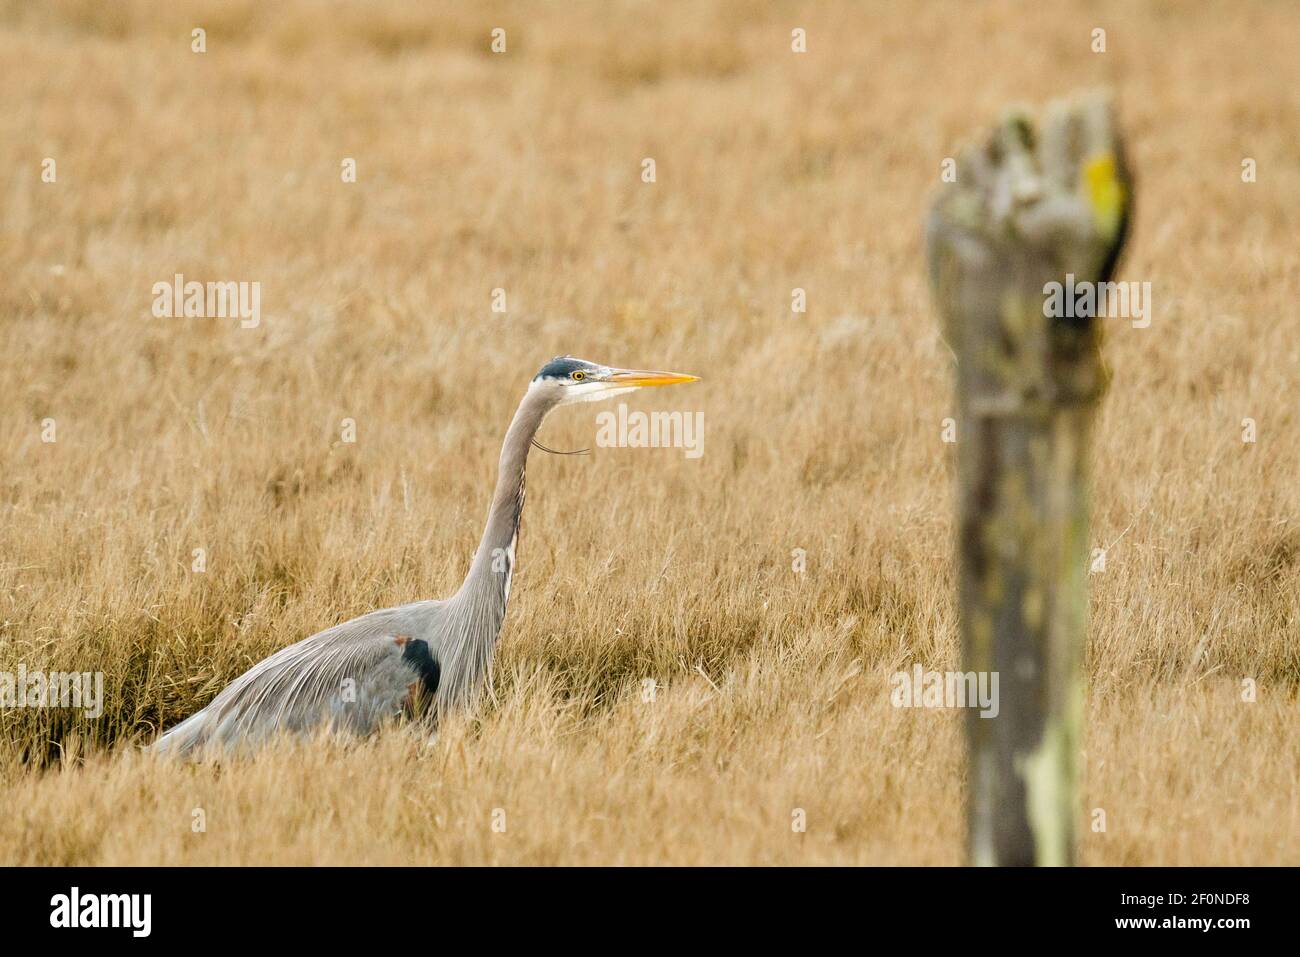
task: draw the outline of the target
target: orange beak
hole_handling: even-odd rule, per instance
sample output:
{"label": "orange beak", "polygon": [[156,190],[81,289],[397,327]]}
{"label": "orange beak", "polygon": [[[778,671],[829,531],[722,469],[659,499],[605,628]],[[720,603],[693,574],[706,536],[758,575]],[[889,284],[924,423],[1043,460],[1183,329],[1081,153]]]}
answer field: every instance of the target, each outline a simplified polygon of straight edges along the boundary
{"label": "orange beak", "polygon": [[694,375],[657,371],[635,370],[617,370],[612,372],[607,376],[606,381],[624,386],[639,387],[663,386],[674,384],[696,381],[700,378]]}

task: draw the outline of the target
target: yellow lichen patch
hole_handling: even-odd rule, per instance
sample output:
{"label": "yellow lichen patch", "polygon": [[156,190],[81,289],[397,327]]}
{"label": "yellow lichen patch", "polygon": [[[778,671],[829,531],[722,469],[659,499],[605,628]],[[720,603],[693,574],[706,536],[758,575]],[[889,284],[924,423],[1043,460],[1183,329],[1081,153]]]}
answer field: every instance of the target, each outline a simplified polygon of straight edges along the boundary
{"label": "yellow lichen patch", "polygon": [[1037,866],[1067,866],[1071,860],[1070,840],[1074,785],[1069,768],[1072,745],[1069,730],[1057,721],[1049,721],[1038,748],[1028,755],[1016,757],[1016,767],[1025,783],[1028,815],[1034,838]]}
{"label": "yellow lichen patch", "polygon": [[1116,160],[1113,153],[1107,151],[1093,157],[1084,163],[1081,176],[1095,224],[1105,240],[1110,241],[1117,236],[1125,209],[1127,198],[1125,187],[1118,177]]}

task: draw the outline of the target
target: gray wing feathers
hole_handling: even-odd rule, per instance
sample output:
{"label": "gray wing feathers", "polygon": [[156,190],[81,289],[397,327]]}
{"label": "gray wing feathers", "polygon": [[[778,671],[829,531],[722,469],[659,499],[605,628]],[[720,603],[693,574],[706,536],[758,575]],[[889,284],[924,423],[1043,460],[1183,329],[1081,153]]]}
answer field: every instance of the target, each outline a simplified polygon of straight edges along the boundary
{"label": "gray wing feathers", "polygon": [[431,642],[443,602],[426,601],[373,612],[330,628],[271,655],[228,685],[208,706],[166,733],[153,746],[159,752],[187,754],[210,745],[221,747],[258,743],[281,731],[307,733],[324,728],[368,735],[384,720],[399,714],[410,705],[422,674],[404,652],[411,641]]}

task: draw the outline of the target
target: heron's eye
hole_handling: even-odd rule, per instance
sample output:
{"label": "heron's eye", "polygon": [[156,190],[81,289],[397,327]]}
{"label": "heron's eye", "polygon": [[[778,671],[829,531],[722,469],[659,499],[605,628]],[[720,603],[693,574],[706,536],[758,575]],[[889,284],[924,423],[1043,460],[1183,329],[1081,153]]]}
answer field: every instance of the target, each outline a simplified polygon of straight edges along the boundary
{"label": "heron's eye", "polygon": [[571,378],[575,381],[582,381],[585,377],[585,372],[581,370],[577,370],[571,373]]}

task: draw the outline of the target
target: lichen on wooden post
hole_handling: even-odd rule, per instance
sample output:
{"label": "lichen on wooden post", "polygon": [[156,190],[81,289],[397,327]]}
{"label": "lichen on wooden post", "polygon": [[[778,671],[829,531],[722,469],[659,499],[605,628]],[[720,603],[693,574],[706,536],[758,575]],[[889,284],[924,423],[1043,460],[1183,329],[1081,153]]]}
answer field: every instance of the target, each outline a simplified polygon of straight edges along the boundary
{"label": "lichen on wooden post", "polygon": [[1121,144],[1106,98],[1090,95],[1050,105],[1039,128],[1022,112],[1011,113],[983,144],[960,154],[955,182],[944,187],[931,208],[926,233],[932,287],[957,364],[959,511],[958,525],[959,605],[965,671],[998,672],[999,703],[996,718],[968,708],[970,861],[979,865],[1073,864],[1082,699],[1080,667],[1087,625],[1088,457],[1091,419],[1107,378],[1100,354],[1101,333],[1098,317],[1047,315],[1049,283],[1109,282],[1127,233],[1133,195]]}

